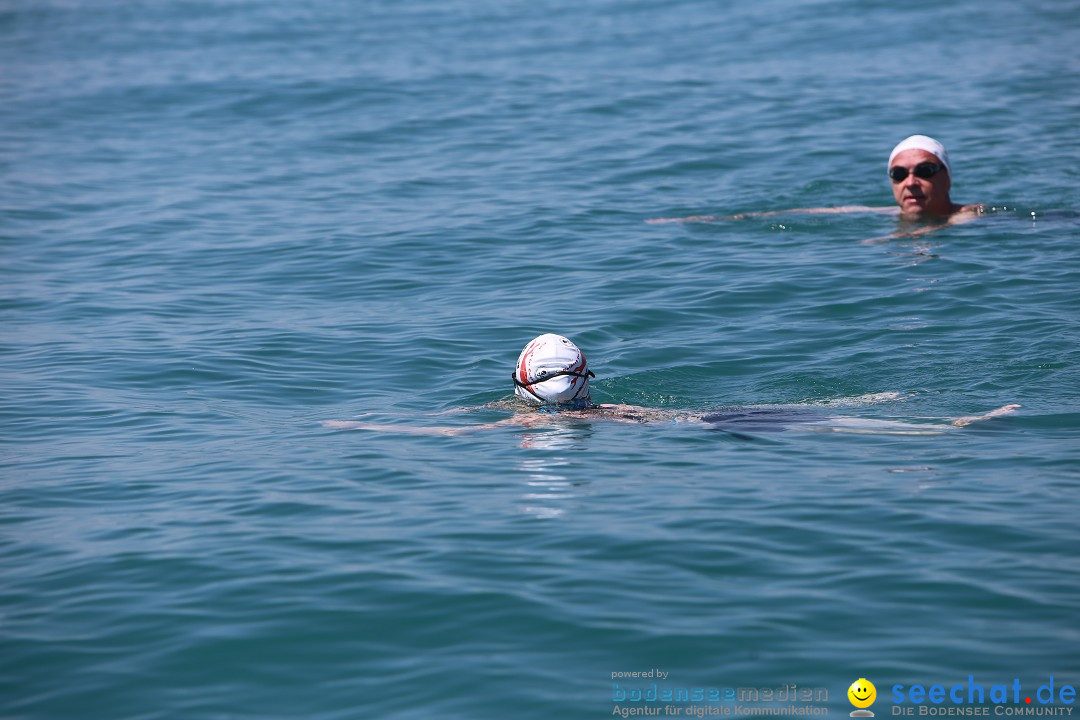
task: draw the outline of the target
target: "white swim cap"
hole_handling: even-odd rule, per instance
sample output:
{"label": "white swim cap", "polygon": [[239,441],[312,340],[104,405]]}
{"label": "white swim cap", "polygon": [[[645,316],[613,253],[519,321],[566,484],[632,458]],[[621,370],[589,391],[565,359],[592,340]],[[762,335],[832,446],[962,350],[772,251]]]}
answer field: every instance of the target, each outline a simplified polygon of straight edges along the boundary
{"label": "white swim cap", "polygon": [[950,179],[952,175],[951,167],[947,153],[943,145],[933,138],[923,135],[913,135],[898,143],[889,156],[888,168],[891,168],[894,159],[898,154],[907,150],[918,149],[928,152],[936,156],[941,162],[949,173]]}
{"label": "white swim cap", "polygon": [[516,394],[535,405],[552,404],[569,405],[590,403],[589,378],[595,376],[587,367],[587,361],[578,347],[567,338],[554,334],[545,334],[537,337],[527,344],[520,354],[513,376]]}

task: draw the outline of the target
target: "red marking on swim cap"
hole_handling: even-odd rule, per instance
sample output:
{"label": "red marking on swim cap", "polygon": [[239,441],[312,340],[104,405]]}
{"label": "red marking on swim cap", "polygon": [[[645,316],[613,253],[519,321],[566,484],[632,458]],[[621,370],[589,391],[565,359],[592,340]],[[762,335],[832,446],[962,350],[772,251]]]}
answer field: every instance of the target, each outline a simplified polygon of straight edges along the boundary
{"label": "red marking on swim cap", "polygon": [[520,364],[518,370],[519,379],[522,383],[527,385],[531,383],[528,375],[527,362],[531,355],[535,349],[535,339],[527,346],[521,356]]}
{"label": "red marking on swim cap", "polygon": [[543,400],[532,388],[533,383],[528,374],[527,363],[535,349],[536,338],[526,346],[526,347],[521,357],[521,361],[518,370],[519,379],[525,390],[541,401]]}
{"label": "red marking on swim cap", "polygon": [[[581,361],[579,365],[568,368],[571,372],[580,373],[584,373],[587,363],[583,353],[579,350],[579,354]],[[572,387],[576,385],[576,381],[580,378],[573,376],[570,384]]]}

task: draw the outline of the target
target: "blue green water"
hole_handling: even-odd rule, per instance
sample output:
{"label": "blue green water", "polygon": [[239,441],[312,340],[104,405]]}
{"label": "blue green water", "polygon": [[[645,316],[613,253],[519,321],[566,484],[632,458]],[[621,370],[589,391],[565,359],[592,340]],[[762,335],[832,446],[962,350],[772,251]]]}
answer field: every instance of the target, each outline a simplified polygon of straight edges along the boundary
{"label": "blue green water", "polygon": [[[679,1],[377,2],[251,0],[14,0],[0,4],[0,360],[0,718],[601,718],[613,713],[613,673],[663,668],[672,686],[825,686],[832,717],[847,717],[846,687],[862,676],[878,684],[877,716],[888,715],[890,686],[967,681],[1080,684],[1080,525],[1080,245],[1080,18],[1072,2]],[[595,399],[681,410],[792,404],[830,415],[921,424],[1020,402],[1017,414],[936,435],[788,431],[730,434],[693,426],[586,422],[449,437],[325,429],[322,420],[358,418],[405,427],[499,421],[502,410],[433,415],[506,398],[520,347],[542,331],[571,336],[590,358]],[[922,238],[863,244],[897,229],[889,215],[783,215],[737,222],[649,225],[646,218],[891,202],[884,161],[895,142],[916,131],[940,138],[952,153],[954,200],[994,205],[990,216]]]}

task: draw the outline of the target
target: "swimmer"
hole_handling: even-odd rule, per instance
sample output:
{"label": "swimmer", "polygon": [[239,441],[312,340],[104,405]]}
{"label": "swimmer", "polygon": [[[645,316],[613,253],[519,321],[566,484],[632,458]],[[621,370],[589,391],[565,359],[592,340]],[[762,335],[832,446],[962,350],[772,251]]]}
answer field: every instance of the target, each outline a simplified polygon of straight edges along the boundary
{"label": "swimmer", "polygon": [[[516,399],[491,402],[484,407],[513,411],[512,417],[495,422],[462,426],[435,426],[421,427],[370,423],[362,421],[323,421],[324,426],[333,429],[383,431],[414,434],[456,435],[510,426],[529,428],[561,426],[569,422],[585,420],[608,420],[627,423],[699,424],[730,432],[765,430],[781,431],[794,427],[814,431],[901,434],[939,434],[953,427],[963,427],[975,422],[1000,417],[1014,412],[1020,405],[1010,404],[984,414],[953,419],[949,425],[924,425],[872,419],[832,417],[800,407],[763,407],[737,408],[703,413],[675,410],[665,410],[625,404],[598,404],[592,401],[589,382],[596,375],[590,370],[583,352],[568,338],[554,334],[543,334],[530,341],[520,353],[512,375]],[[872,396],[875,401],[900,398],[898,392]]]}
{"label": "swimmer", "polygon": [[900,142],[891,152],[888,164],[888,173],[891,181],[894,198],[900,209],[900,216],[905,219],[930,220],[952,219],[958,216],[973,216],[985,211],[985,206],[981,204],[962,205],[952,202],[950,195],[952,170],[946,150],[939,141],[924,135],[913,135]]}
{"label": "swimmer", "polygon": [[947,152],[941,142],[924,135],[912,135],[896,145],[890,154],[887,166],[896,207],[846,206],[823,208],[800,208],[777,211],[755,212],[724,216],[693,216],[681,218],[661,218],[645,220],[649,223],[684,222],[705,222],[763,217],[784,214],[834,214],[864,212],[877,212],[897,215],[903,221],[929,223],[921,227],[896,233],[888,237],[916,237],[933,232],[946,226],[970,221],[987,212],[984,204],[961,205],[953,202],[950,196],[952,171]]}

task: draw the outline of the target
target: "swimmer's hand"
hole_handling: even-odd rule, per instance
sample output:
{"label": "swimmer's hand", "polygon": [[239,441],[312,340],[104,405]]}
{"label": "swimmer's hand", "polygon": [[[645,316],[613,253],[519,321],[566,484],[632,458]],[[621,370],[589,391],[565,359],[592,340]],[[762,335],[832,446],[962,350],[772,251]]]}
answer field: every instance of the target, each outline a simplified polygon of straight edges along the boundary
{"label": "swimmer's hand", "polygon": [[1019,404],[1009,404],[991,411],[983,415],[962,417],[953,420],[952,425],[958,427],[964,427],[974,422],[987,420],[1006,415],[1011,414],[1022,405]]}

